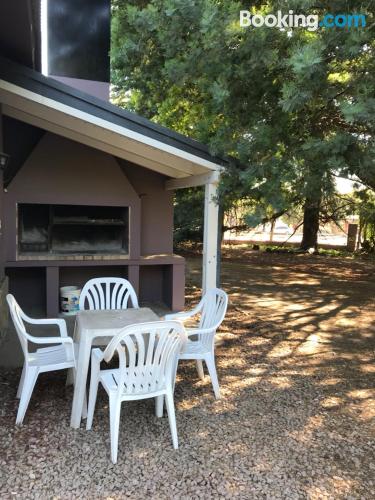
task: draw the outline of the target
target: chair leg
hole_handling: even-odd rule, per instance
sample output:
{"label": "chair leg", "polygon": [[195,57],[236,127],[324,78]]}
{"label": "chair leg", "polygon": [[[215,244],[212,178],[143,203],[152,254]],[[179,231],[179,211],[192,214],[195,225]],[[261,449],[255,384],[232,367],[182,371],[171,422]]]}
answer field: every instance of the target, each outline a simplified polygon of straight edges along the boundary
{"label": "chair leg", "polygon": [[179,361],[179,358],[176,358],[172,373],[174,374],[173,382],[172,387],[172,394],[174,393],[176,381],[178,365]]}
{"label": "chair leg", "polygon": [[67,372],[66,385],[66,386],[73,385],[74,383],[74,368],[69,368]]}
{"label": "chair leg", "polygon": [[23,386],[25,377],[26,367],[26,360],[23,365],[23,367],[21,376],[18,388],[16,397],[19,399],[21,396]]}
{"label": "chair leg", "polygon": [[202,380],[204,380],[205,375],[204,374],[203,364],[202,360],[198,359],[197,361],[196,359],[196,366],[199,378]]}
{"label": "chair leg", "polygon": [[21,425],[23,421],[36,381],[40,370],[36,367],[27,367],[25,371],[24,382],[23,381],[22,391],[20,397],[20,401],[16,421],[16,425]]}
{"label": "chair leg", "polygon": [[[96,402],[98,389],[99,381],[98,373],[95,373],[92,369],[91,377],[89,393],[89,397],[87,413],[86,430],[91,430],[92,426],[93,418]],[[85,397],[83,405],[85,408],[86,404],[86,395]]]}
{"label": "chair leg", "polygon": [[86,389],[85,388],[84,396],[82,412],[82,419],[86,419],[87,417],[88,410],[87,393]]}
{"label": "chair leg", "polygon": [[173,395],[171,391],[168,391],[165,396],[169,422],[173,445],[174,449],[178,449],[178,439],[176,423],[175,411],[174,404]]}
{"label": "chair leg", "polygon": [[120,404],[117,400],[117,397],[110,396],[109,400],[110,414],[110,430],[111,452],[111,459],[114,465],[117,463],[118,448],[119,428],[120,417],[121,409],[121,401]]}
{"label": "chair leg", "polygon": [[164,400],[164,396],[163,395],[161,396],[157,396],[155,399],[155,413],[156,417],[161,418],[163,415]]}
{"label": "chair leg", "polygon": [[220,391],[218,379],[216,369],[214,355],[212,352],[210,355],[209,355],[205,358],[205,362],[207,366],[209,374],[211,378],[211,381],[216,399],[220,399]]}

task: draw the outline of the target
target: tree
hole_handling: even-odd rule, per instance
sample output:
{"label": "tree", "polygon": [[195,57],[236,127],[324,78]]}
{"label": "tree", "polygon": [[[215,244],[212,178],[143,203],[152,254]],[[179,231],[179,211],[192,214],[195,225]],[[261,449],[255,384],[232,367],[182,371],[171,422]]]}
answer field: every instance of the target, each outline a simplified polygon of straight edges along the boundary
{"label": "tree", "polygon": [[174,237],[175,243],[186,242],[186,241],[201,242],[203,239],[203,219],[202,215],[204,211],[204,191],[199,187],[194,188],[183,189],[179,191],[179,195],[176,200],[175,206],[174,229]]}
{"label": "tree", "polygon": [[[334,174],[356,175],[370,187],[375,187],[374,146],[373,130],[375,113],[373,16],[370,2],[335,0],[329,3],[330,13],[359,12],[367,15],[367,26],[363,28],[320,28],[316,31],[299,28],[287,31],[265,27],[246,29],[239,26],[239,11],[248,7],[248,2],[220,0],[113,0],[112,55],[112,79],[115,101],[151,119],[208,144],[213,153],[233,158],[225,172],[221,186],[220,199],[224,209],[239,199],[258,201],[278,215],[294,206],[302,206],[304,211],[304,231],[302,248],[316,247],[322,198],[335,192]],[[327,3],[322,1],[292,0],[286,4],[282,1],[253,2],[253,12],[269,13],[291,9],[299,13],[324,15],[327,11]],[[265,217],[265,213],[259,213],[259,221]]]}
{"label": "tree", "polygon": [[363,250],[370,252],[375,252],[375,194],[373,191],[366,189],[362,189],[355,192],[354,198],[357,203],[357,212],[359,216],[359,238],[361,241]]}

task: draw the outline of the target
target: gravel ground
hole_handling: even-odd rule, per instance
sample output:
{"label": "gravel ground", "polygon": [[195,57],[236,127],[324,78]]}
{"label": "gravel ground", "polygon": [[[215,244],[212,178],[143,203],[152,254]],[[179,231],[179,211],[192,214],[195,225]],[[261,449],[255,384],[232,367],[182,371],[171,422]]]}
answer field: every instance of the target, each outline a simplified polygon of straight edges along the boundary
{"label": "gravel ground", "polygon": [[[317,257],[249,256],[240,262],[234,258],[223,263],[223,285],[230,293],[231,305],[227,319],[218,337],[217,362],[223,398],[215,402],[208,375],[203,382],[198,379],[193,362],[185,362],[180,365],[175,397],[180,447],[176,452],[172,447],[167,418],[156,419],[151,401],[124,404],[121,421],[118,465],[110,462],[108,409],[105,395],[100,392],[92,431],[73,430],[68,426],[73,389],[64,387],[64,374],[58,373],[41,375],[22,427],[14,426],[17,404],[15,396],[20,370],[0,371],[0,498],[121,499],[171,498],[316,499],[375,499],[374,352],[374,267],[331,259],[329,266]],[[189,262],[188,300],[195,301],[198,295],[199,261],[192,258]]]}

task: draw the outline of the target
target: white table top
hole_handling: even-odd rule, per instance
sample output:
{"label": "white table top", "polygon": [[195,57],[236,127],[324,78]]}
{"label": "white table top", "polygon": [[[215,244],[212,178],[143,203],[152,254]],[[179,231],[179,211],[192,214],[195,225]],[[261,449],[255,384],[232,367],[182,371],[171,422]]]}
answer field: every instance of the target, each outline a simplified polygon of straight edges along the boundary
{"label": "white table top", "polygon": [[139,308],[138,309],[132,308],[121,310],[87,310],[78,312],[76,318],[75,340],[79,342],[81,333],[85,331],[85,335],[89,334],[91,338],[99,336],[113,336],[121,329],[132,324],[161,320],[157,314],[147,307]]}

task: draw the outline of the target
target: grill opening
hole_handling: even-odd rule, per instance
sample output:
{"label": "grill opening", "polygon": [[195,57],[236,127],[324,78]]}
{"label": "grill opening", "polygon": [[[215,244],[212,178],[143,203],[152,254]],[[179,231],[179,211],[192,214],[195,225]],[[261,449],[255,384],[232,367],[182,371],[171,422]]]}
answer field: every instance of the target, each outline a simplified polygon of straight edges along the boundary
{"label": "grill opening", "polygon": [[18,204],[18,251],[22,254],[115,254],[128,254],[129,246],[129,207],[68,205]]}

